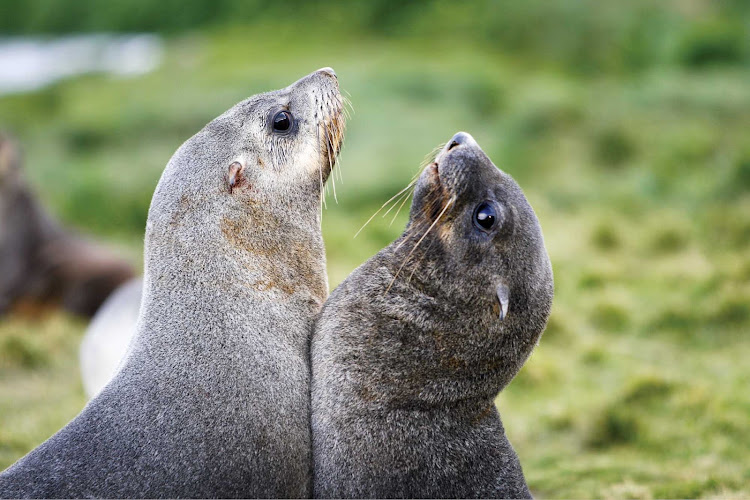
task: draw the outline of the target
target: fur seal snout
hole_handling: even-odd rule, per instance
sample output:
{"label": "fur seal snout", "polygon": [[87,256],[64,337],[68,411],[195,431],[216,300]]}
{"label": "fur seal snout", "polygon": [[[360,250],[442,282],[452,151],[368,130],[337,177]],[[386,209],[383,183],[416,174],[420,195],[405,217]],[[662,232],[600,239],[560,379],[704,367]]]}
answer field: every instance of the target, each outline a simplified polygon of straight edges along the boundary
{"label": "fur seal snout", "polygon": [[517,456],[506,437],[493,399],[520,369],[540,337],[550,311],[553,291],[552,271],[537,218],[517,183],[494,165],[469,134],[459,133],[454,136],[417,180],[408,224],[402,236],[352,273],[331,295],[317,319],[312,342],[312,415],[315,497],[499,497],[514,498],[530,496]]}
{"label": "fur seal snout", "polygon": [[197,497],[202,498],[309,497],[311,493],[311,447],[309,403],[309,342],[313,321],[327,295],[325,252],[320,228],[322,185],[332,170],[343,136],[343,105],[336,78],[325,69],[311,74],[284,89],[253,96],[219,116],[181,146],[167,164],[151,201],[145,236],[143,293],[137,328],[118,373],[71,423],[0,475],[0,497]]}

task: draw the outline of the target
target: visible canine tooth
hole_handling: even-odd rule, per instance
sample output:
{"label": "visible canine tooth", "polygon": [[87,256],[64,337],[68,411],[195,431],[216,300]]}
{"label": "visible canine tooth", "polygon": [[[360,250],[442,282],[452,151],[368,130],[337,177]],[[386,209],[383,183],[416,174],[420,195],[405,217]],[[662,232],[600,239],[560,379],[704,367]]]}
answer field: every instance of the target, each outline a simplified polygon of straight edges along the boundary
{"label": "visible canine tooth", "polygon": [[500,310],[499,319],[502,321],[507,317],[509,305],[509,298],[510,292],[507,286],[503,284],[499,284],[496,289],[497,297],[499,301],[500,305]]}

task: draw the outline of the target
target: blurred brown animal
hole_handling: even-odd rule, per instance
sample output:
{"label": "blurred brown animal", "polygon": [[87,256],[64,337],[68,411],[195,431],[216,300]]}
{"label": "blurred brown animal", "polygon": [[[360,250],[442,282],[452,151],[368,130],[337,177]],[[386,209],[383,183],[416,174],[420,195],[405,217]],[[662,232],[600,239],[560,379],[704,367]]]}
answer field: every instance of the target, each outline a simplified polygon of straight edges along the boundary
{"label": "blurred brown animal", "polygon": [[23,175],[19,147],[7,134],[0,133],[0,316],[11,310],[34,313],[40,309],[59,307],[76,314],[91,317],[114,289],[135,275],[132,267],[106,249],[89,241],[62,227],[46,213],[31,191]]}

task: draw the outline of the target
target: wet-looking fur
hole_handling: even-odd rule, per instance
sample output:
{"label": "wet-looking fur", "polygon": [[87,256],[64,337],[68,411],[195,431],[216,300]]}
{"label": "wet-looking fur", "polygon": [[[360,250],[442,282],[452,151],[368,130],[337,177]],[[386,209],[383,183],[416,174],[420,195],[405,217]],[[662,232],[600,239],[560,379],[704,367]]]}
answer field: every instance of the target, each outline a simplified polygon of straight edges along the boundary
{"label": "wet-looking fur", "polygon": [[[119,373],[71,423],[0,475],[0,495],[7,497],[303,497],[311,495],[311,450],[309,422],[309,340],[313,318],[327,296],[324,248],[320,231],[321,191],[340,146],[343,129],[341,97],[333,70],[322,69],[281,90],[251,97],[217,118],[179,148],[166,167],[153,197],[146,228],[144,292],[137,331]],[[293,115],[292,125],[285,131],[273,130],[274,116],[284,109]]]}
{"label": "wet-looking fur", "polygon": [[[530,497],[518,458],[506,437],[493,399],[519,370],[539,340],[549,315],[553,293],[552,271],[537,218],[516,181],[496,167],[468,134],[458,133],[422,173],[416,184],[408,226],[402,236],[352,273],[330,296],[316,322],[312,343],[312,417],[315,497]],[[488,231],[476,222],[477,209],[485,202],[494,209],[495,223]]]}

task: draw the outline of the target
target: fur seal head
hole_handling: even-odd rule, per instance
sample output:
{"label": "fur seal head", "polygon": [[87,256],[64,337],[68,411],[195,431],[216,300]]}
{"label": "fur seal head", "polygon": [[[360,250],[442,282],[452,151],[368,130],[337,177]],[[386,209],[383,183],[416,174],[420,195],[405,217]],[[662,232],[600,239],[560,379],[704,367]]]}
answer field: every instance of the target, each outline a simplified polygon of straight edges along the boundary
{"label": "fur seal head", "polygon": [[[257,276],[240,284],[289,295],[297,288],[293,281],[311,290],[317,301],[322,302],[327,294],[325,269],[317,264],[324,261],[322,242],[310,245],[308,238],[320,239],[320,203],[324,184],[333,167],[342,142],[344,125],[342,99],[335,74],[331,68],[323,68],[280,90],[257,95],[239,103],[217,118],[179,148],[166,167],[153,198],[146,230],[146,271],[164,277],[183,275],[199,276],[206,281],[237,281],[235,277],[249,273]],[[303,267],[300,277],[294,272],[269,278],[267,269],[259,269],[258,254],[277,261],[276,269]],[[189,250],[195,246],[200,247],[200,252]]]}
{"label": "fur seal head", "polygon": [[[454,136],[417,180],[408,225],[403,235],[382,253],[391,280],[382,296],[385,321],[398,318],[407,350],[413,348],[419,363],[408,352],[390,353],[386,358],[409,374],[408,382],[397,391],[397,398],[424,400],[479,396],[494,397],[516,374],[539,340],[549,315],[553,294],[552,271],[538,219],[519,186],[510,176],[496,167],[469,134],[461,132]],[[405,389],[413,383],[413,391]]]}

